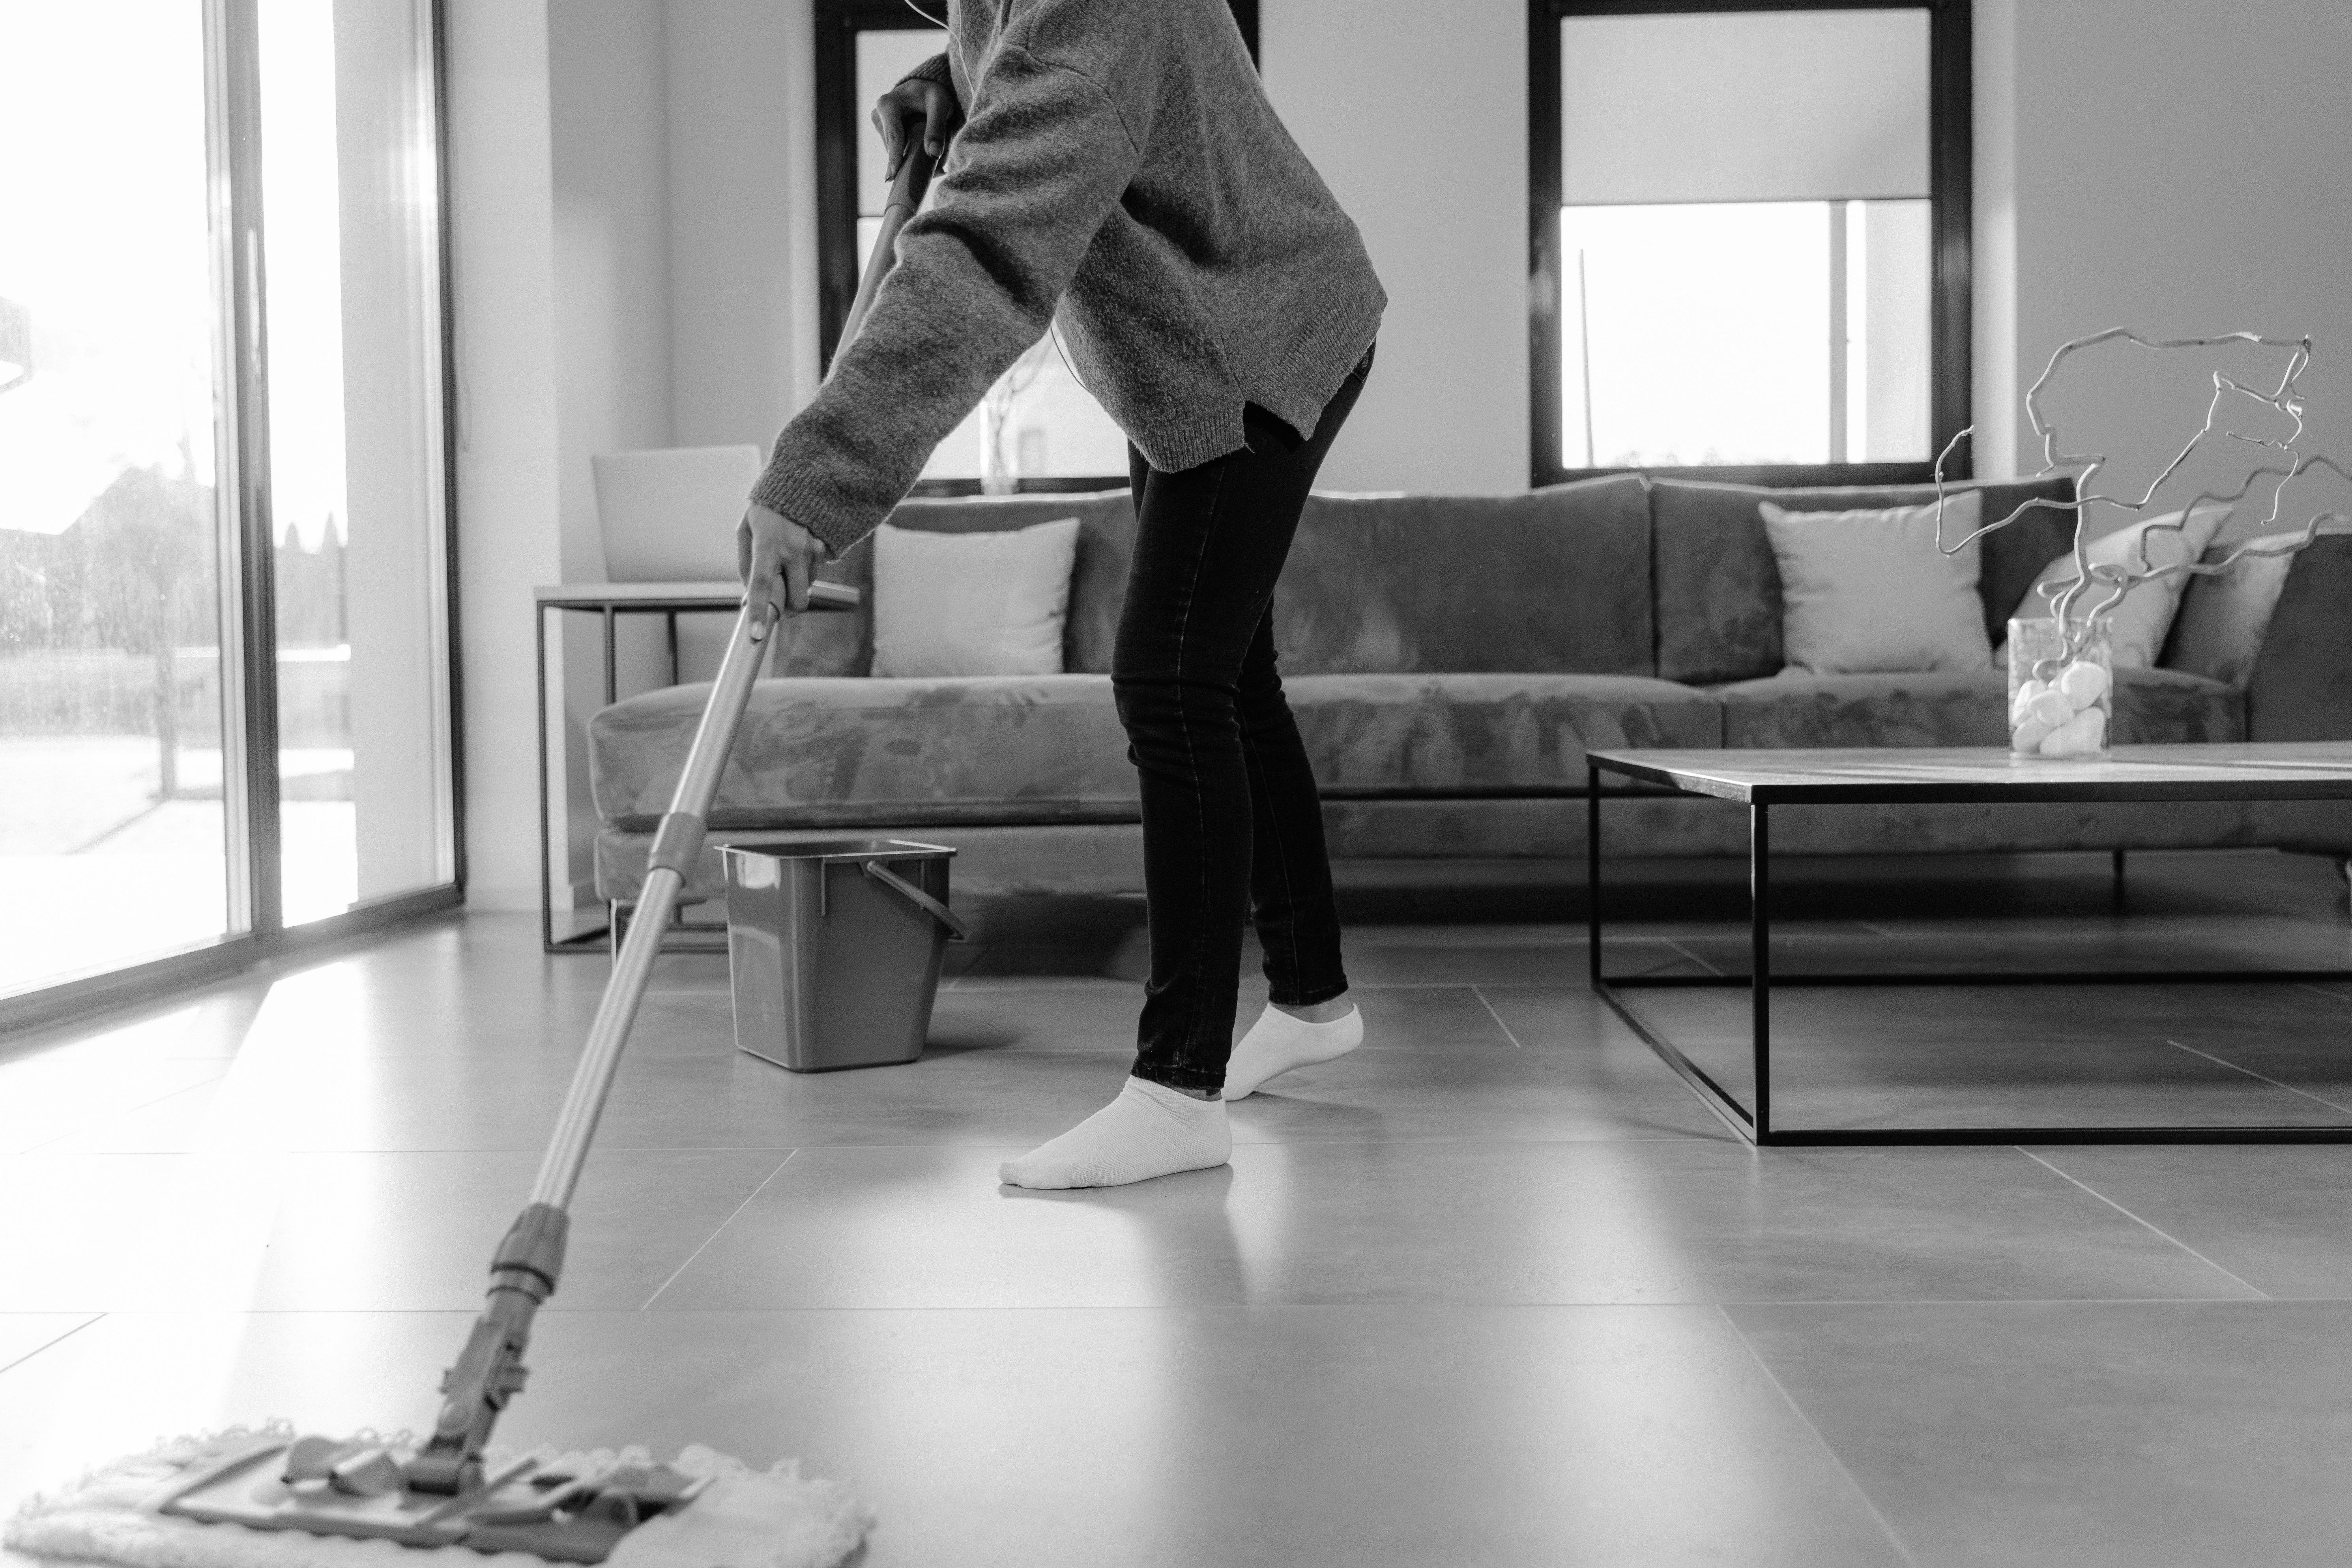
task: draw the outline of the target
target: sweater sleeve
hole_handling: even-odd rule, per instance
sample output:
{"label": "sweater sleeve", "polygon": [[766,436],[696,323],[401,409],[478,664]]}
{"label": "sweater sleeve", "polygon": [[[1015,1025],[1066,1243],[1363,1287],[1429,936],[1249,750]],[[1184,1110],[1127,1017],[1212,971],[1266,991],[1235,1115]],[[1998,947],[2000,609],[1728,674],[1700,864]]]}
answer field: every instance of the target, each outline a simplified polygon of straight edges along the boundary
{"label": "sweater sleeve", "polygon": [[1038,342],[1097,232],[1127,189],[1140,159],[1137,142],[1108,93],[1093,78],[1009,42],[995,51],[953,145],[952,166],[934,186],[931,204],[899,233],[897,261],[856,339],[841,350],[817,397],[785,426],[751,498],[807,527],[837,556],[874,529],[911,487],[928,456],[1021,353]]}
{"label": "sweater sleeve", "polygon": [[947,55],[943,52],[921,62],[906,72],[899,81],[926,80],[948,87],[953,92],[952,73]]}

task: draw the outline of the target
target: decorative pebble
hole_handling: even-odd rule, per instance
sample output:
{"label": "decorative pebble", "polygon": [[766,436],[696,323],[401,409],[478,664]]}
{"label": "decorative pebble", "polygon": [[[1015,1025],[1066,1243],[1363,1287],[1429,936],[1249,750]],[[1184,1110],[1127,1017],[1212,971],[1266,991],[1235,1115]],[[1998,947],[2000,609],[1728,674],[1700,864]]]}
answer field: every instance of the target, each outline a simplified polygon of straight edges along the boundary
{"label": "decorative pebble", "polygon": [[2078,660],[2066,667],[2054,682],[2055,687],[2077,710],[2087,709],[2109,689],[2110,678],[2106,668],[2094,662]]}
{"label": "decorative pebble", "polygon": [[2104,737],[2105,716],[2102,710],[2091,708],[2050,732],[2041,742],[2040,754],[2046,757],[2084,756],[2098,751]]}
{"label": "decorative pebble", "polygon": [[2032,700],[2050,689],[2049,683],[2039,679],[2030,679],[2021,683],[2012,697],[2011,707],[2011,723],[2015,725],[2024,721]]}
{"label": "decorative pebble", "polygon": [[2039,721],[2055,730],[2068,723],[2074,716],[2075,709],[2061,690],[2046,689],[2034,697],[2026,708],[2026,717]]}
{"label": "decorative pebble", "polygon": [[2018,723],[2012,733],[2012,751],[2021,754],[2032,754],[2037,752],[2043,741],[2051,732],[2051,727],[2035,719],[2026,718]]}

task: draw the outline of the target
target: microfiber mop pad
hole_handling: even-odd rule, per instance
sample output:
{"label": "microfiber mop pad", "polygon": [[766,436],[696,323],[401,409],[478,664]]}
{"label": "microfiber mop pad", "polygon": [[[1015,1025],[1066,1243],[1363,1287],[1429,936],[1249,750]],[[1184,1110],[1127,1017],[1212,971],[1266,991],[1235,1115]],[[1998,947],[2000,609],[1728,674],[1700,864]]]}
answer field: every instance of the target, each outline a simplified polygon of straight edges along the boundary
{"label": "microfiber mop pad", "polygon": [[[459,1545],[436,1548],[198,1521],[153,1512],[147,1504],[180,1479],[252,1438],[292,1430],[275,1425],[177,1439],[94,1470],[70,1485],[27,1500],[0,1532],[0,1544],[41,1562],[104,1563],[118,1568],[546,1568],[542,1559],[516,1551],[486,1555]],[[668,1463],[680,1473],[710,1480],[690,1508],[648,1520],[625,1534],[605,1560],[606,1568],[834,1568],[859,1546],[876,1521],[842,1482],[803,1478],[791,1459],[763,1472],[701,1446],[690,1446]],[[551,1455],[549,1463],[580,1468],[652,1461],[645,1449]]]}

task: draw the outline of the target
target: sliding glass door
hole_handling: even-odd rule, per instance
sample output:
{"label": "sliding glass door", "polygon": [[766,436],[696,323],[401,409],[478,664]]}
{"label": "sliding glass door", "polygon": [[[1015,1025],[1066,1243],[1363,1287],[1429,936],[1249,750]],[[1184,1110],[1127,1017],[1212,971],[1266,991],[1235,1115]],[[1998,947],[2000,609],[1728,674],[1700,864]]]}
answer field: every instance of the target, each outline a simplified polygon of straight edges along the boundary
{"label": "sliding glass door", "polygon": [[248,962],[307,922],[455,900],[457,874],[449,663],[442,267],[433,12],[428,0],[117,0],[101,6],[0,0],[11,86],[0,98],[0,1026]]}

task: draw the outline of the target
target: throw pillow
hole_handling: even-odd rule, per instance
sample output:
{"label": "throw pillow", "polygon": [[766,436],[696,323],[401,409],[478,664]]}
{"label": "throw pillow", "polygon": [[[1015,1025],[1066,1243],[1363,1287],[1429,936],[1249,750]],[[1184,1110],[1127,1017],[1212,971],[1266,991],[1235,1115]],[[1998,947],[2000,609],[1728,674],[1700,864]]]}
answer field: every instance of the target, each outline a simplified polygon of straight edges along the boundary
{"label": "throw pillow", "polygon": [[[2178,511],[2116,530],[2090,542],[2086,552],[2093,566],[2123,566],[2134,571],[2165,567],[2200,558],[2231,511],[2228,505],[2200,507],[2185,518]],[[2189,580],[2184,574],[2135,586],[2109,614],[2112,664],[2118,668],[2148,668],[2156,666]],[[2074,558],[2071,550],[2051,561],[2014,610],[2014,618],[2045,618],[2051,615],[2053,595],[2077,578]],[[2088,605],[2104,601],[2113,586],[2095,581],[2077,600],[2072,612],[2078,619]],[[1997,657],[2006,665],[2006,642]]]}
{"label": "throw pillow", "polygon": [[[1948,556],[1938,546],[1936,505],[1839,511],[1790,511],[1768,501],[1759,506],[1779,567],[1783,600],[1784,674],[1803,675],[1986,669],[1990,663],[1982,605],[1977,593],[1981,554],[1975,541]],[[1967,537],[1979,525],[1979,496],[1974,491],[1952,495],[1944,505],[1941,527],[1944,544]]]}
{"label": "throw pillow", "polygon": [[881,525],[875,535],[874,676],[919,677],[1057,674],[1063,671],[1064,630],[1080,521],[1071,517],[1008,531],[952,533]]}

